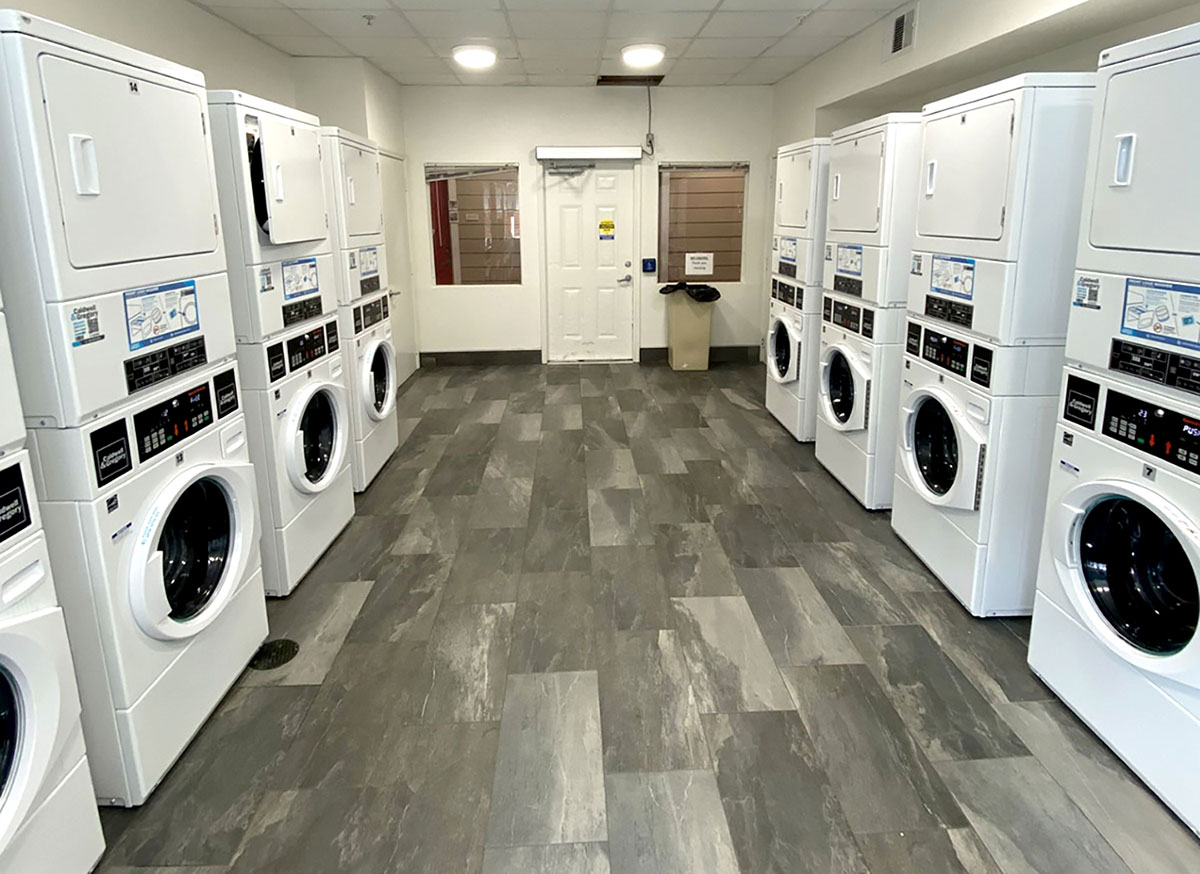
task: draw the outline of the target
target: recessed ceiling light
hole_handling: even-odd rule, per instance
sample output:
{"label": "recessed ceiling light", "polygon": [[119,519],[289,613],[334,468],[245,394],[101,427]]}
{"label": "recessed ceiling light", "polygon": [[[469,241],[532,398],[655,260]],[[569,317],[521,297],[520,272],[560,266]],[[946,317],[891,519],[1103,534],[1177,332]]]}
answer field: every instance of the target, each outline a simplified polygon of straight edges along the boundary
{"label": "recessed ceiling light", "polygon": [[622,59],[627,66],[638,68],[646,68],[655,66],[661,62],[665,55],[665,46],[657,44],[635,44],[622,48]]}
{"label": "recessed ceiling light", "polygon": [[490,46],[482,45],[461,45],[453,48],[452,53],[453,58],[460,66],[470,69],[484,69],[492,67],[495,63],[497,55],[496,49]]}

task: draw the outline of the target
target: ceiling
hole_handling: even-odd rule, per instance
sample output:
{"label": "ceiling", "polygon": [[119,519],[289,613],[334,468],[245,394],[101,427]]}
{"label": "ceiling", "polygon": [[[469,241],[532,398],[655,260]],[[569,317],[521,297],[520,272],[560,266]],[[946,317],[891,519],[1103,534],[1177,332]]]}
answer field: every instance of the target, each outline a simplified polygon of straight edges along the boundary
{"label": "ceiling", "polygon": [[[243,30],[290,55],[300,57],[363,57],[408,86],[461,84],[573,86],[593,85],[597,75],[635,73],[620,62],[620,48],[635,42],[656,42],[668,47],[665,61],[649,72],[665,75],[664,85],[771,85],[896,8],[902,0],[191,0]],[[498,48],[498,61],[490,72],[472,72],[458,68],[450,58],[452,47],[466,43],[488,43]]]}

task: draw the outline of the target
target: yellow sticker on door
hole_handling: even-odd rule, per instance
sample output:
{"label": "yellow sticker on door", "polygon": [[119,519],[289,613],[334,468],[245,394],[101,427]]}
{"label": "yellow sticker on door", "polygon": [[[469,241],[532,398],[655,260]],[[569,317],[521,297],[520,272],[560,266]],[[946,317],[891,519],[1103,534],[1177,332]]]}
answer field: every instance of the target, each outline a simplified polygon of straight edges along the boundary
{"label": "yellow sticker on door", "polygon": [[610,240],[615,239],[615,223],[613,219],[607,218],[599,220],[599,240]]}

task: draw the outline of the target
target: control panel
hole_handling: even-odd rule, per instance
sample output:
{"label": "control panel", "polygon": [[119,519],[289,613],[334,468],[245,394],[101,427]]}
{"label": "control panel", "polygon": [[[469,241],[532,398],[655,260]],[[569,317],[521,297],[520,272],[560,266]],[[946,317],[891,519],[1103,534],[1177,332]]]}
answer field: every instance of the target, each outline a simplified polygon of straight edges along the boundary
{"label": "control panel", "polygon": [[289,372],[293,372],[308,365],[324,356],[327,351],[324,326],[319,326],[291,338],[287,342],[287,359]]}
{"label": "control panel", "polygon": [[327,351],[331,354],[340,348],[340,338],[337,320],[326,323],[326,341]]}
{"label": "control panel", "polygon": [[[382,297],[354,308],[353,313],[354,328],[356,335],[386,319],[388,313],[386,297]],[[785,284],[773,279],[773,297],[777,297],[777,289]]]}
{"label": "control panel", "polygon": [[282,309],[282,316],[284,327],[289,327],[319,316],[323,313],[321,297],[317,295],[284,305]]}
{"label": "control panel", "polygon": [[777,266],[778,267],[777,272],[782,275],[792,278],[797,278],[797,269],[794,263],[780,261]]}
{"label": "control panel", "polygon": [[926,299],[924,315],[930,318],[971,329],[973,322],[973,306],[963,303],[927,295]]}
{"label": "control panel", "polygon": [[832,315],[831,320],[833,324],[855,333],[859,333],[861,322],[862,308],[839,301],[833,301]]}
{"label": "control panel", "polygon": [[1200,394],[1200,359],[1173,352],[1151,348],[1113,338],[1110,351],[1109,368],[1156,384],[1170,387],[1194,394]]}
{"label": "control panel", "polygon": [[206,344],[202,336],[125,360],[124,365],[128,393],[131,394],[193,369],[207,364]]}
{"label": "control panel", "polygon": [[862,297],[863,293],[863,282],[861,279],[835,274],[833,285],[833,290],[839,292],[858,297]]}
{"label": "control panel", "polygon": [[211,424],[213,417],[210,387],[205,383],[138,412],[133,417],[135,437],[140,460],[144,461],[173,448],[188,437]]}
{"label": "control panel", "polygon": [[1107,394],[1103,422],[1103,433],[1117,441],[1176,466],[1193,471],[1200,471],[1200,420],[1109,389]]}
{"label": "control panel", "polygon": [[921,358],[957,375],[965,377],[967,373],[970,348],[970,343],[926,328],[923,333],[921,348]]}
{"label": "control panel", "polygon": [[788,282],[778,281],[778,299],[784,303],[793,306],[802,306],[802,290]]}

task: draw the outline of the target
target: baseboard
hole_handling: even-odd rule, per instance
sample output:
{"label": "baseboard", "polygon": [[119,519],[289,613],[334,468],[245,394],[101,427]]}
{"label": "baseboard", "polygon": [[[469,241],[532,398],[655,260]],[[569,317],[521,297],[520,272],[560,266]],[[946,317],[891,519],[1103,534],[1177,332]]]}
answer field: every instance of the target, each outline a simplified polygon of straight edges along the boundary
{"label": "baseboard", "polygon": [[[756,344],[748,346],[723,346],[710,348],[709,357],[710,364],[715,363],[756,363],[759,359],[759,348]],[[640,363],[645,364],[655,364],[666,363],[668,359],[668,351],[666,347],[645,347],[640,350]]]}
{"label": "baseboard", "polygon": [[420,363],[422,367],[443,366],[475,366],[540,364],[542,359],[540,350],[499,350],[495,351],[420,353]]}

